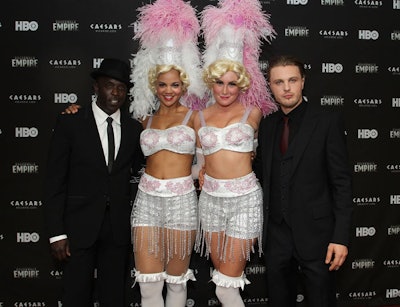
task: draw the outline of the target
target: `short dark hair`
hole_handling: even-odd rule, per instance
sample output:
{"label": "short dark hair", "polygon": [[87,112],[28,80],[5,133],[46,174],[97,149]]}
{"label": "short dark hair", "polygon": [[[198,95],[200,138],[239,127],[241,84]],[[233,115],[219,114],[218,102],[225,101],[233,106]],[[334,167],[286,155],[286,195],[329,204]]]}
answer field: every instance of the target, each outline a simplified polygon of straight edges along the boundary
{"label": "short dark hair", "polygon": [[298,67],[301,75],[304,79],[305,75],[305,71],[304,64],[301,60],[294,56],[290,55],[278,55],[271,57],[269,61],[268,62],[268,67],[266,72],[268,82],[270,79],[270,72],[272,68],[279,66],[284,66],[293,65]]}

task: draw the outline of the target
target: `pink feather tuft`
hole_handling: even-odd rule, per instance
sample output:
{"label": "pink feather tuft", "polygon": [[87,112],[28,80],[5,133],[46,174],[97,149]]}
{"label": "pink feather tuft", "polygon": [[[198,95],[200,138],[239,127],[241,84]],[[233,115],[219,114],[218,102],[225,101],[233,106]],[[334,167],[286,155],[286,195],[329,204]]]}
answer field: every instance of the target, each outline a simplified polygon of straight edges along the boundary
{"label": "pink feather tuft", "polygon": [[220,0],[218,4],[220,7],[210,6],[205,7],[201,15],[206,44],[218,37],[219,31],[222,28],[227,24],[232,25],[237,30],[248,31],[248,34],[251,34],[252,38],[263,39],[269,42],[275,37],[276,33],[269,21],[270,15],[262,11],[262,6],[258,0]]}
{"label": "pink feather tuft", "polygon": [[181,0],[157,0],[157,5],[151,4],[146,5],[138,9],[139,12],[138,19],[140,27],[134,38],[135,40],[140,38],[141,43],[144,48],[156,46],[159,42],[161,40],[166,37],[172,38],[176,43],[181,44],[188,41],[197,41],[197,37],[200,32],[200,26],[194,8],[188,3]]}
{"label": "pink feather tuft", "polygon": [[202,28],[206,45],[206,50],[204,54],[207,64],[212,60],[216,60],[217,52],[214,50],[219,48],[214,44],[220,44],[224,41],[229,41],[230,37],[223,37],[220,30],[229,25],[243,43],[243,63],[251,77],[251,85],[249,90],[241,96],[241,102],[246,105],[257,105],[265,116],[277,110],[277,107],[271,96],[267,87],[266,81],[262,73],[258,62],[261,49],[262,40],[269,42],[275,37],[276,33],[269,21],[270,15],[264,12],[260,3],[258,0],[219,0],[218,7],[212,6],[206,6],[201,15]]}

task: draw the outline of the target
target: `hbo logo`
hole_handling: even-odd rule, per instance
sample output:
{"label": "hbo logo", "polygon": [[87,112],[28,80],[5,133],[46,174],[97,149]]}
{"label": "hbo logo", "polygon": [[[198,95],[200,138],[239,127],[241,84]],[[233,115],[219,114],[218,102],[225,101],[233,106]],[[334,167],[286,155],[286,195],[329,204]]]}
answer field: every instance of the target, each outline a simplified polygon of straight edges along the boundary
{"label": "hbo logo", "polygon": [[368,138],[374,139],[378,137],[378,131],[375,129],[358,129],[358,138],[361,139],[370,139]]}
{"label": "hbo logo", "polygon": [[103,60],[103,58],[94,58],[93,61],[93,68],[95,68],[95,69],[100,67],[100,65]]}
{"label": "hbo logo", "polygon": [[357,227],[356,230],[356,237],[361,237],[374,236],[376,232],[376,229],[373,227]]}
{"label": "hbo logo", "polygon": [[38,129],[33,127],[32,128],[24,127],[16,127],[15,130],[15,136],[18,137],[37,137],[38,135]]}
{"label": "hbo logo", "polygon": [[341,73],[343,70],[343,65],[339,63],[322,63],[322,72],[325,73]]}
{"label": "hbo logo", "polygon": [[26,243],[30,243],[30,242],[34,243],[38,242],[40,238],[39,234],[35,232],[31,233],[21,232],[22,233],[17,233],[17,242]]}
{"label": "hbo logo", "polygon": [[379,38],[379,34],[378,31],[374,30],[359,30],[359,39],[364,40],[377,40]]}
{"label": "hbo logo", "polygon": [[77,95],[75,94],[59,93],[55,93],[54,98],[54,102],[57,103],[76,103],[78,99]]}
{"label": "hbo logo", "polygon": [[308,2],[308,0],[287,0],[287,4],[292,5],[306,5]]}
{"label": "hbo logo", "polygon": [[38,23],[35,21],[15,21],[15,30],[18,31],[36,31],[38,28]]}

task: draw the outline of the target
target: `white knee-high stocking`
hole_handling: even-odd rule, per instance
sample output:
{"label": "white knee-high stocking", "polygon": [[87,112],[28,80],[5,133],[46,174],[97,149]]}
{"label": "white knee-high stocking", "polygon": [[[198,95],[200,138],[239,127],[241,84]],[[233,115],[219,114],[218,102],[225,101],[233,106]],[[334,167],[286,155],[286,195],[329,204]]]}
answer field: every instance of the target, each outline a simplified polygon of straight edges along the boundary
{"label": "white knee-high stocking", "polygon": [[239,288],[244,289],[244,285],[250,283],[246,278],[244,274],[238,277],[232,277],[225,275],[221,273],[214,269],[212,280],[216,285],[216,290],[215,292],[217,297],[221,303],[223,307],[245,307],[244,303],[240,295]]}
{"label": "white knee-high stocking", "polygon": [[164,300],[162,295],[162,291],[164,286],[164,282],[166,278],[165,272],[158,273],[152,274],[140,274],[140,272],[136,272],[135,277],[136,275],[136,282],[138,282],[140,287],[141,299],[141,307],[164,307]]}
{"label": "white knee-high stocking", "polygon": [[186,285],[188,280],[196,281],[192,270],[188,269],[186,273],[181,275],[182,276],[177,276],[167,275],[166,283],[167,287],[166,303],[166,307],[186,307],[187,292]]}

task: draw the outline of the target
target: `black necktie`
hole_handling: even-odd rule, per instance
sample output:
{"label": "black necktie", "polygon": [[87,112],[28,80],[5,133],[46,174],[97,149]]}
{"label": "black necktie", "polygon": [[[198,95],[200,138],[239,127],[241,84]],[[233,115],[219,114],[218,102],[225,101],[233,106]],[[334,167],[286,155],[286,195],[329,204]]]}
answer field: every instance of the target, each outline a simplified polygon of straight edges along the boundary
{"label": "black necktie", "polygon": [[110,174],[112,169],[112,168],[114,160],[115,148],[114,140],[114,136],[112,124],[113,119],[110,117],[108,117],[107,120],[108,126],[107,126],[108,146],[108,170]]}
{"label": "black necktie", "polygon": [[281,153],[283,154],[287,151],[289,139],[289,129],[288,120],[289,120],[288,116],[284,116],[283,119],[283,127],[281,139],[280,146]]}

